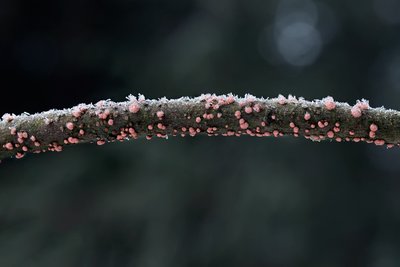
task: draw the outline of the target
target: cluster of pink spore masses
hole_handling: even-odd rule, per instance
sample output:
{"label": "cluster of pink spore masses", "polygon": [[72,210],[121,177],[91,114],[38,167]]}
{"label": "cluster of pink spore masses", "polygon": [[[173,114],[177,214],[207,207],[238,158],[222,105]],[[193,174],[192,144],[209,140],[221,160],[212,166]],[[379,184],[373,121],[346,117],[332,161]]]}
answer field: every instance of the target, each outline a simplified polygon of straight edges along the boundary
{"label": "cluster of pink spore masses", "polygon": [[[308,101],[290,95],[286,97],[282,95],[271,99],[257,98],[251,94],[241,98],[230,94],[226,95],[204,94],[195,98],[191,98],[147,100],[143,95],[129,96],[127,101],[118,103],[107,100],[102,100],[93,105],[80,104],[70,109],[54,110],[33,115],[25,114],[17,116],[13,114],[4,114],[0,123],[0,156],[3,151],[20,159],[28,152],[38,153],[48,151],[62,152],[64,146],[89,142],[102,145],[108,142],[131,140],[143,136],[150,140],[154,137],[167,139],[169,135],[182,137],[203,134],[210,136],[240,136],[245,135],[258,137],[291,135],[295,137],[302,136],[313,141],[332,140],[339,142],[348,141],[373,143],[377,145],[385,145],[389,148],[399,144],[395,142],[389,142],[382,138],[381,122],[378,116],[380,112],[398,115],[397,111],[371,109],[367,100],[357,101],[354,106],[335,101],[331,95],[320,100]],[[29,128],[27,121],[42,126]],[[56,132],[48,134],[49,129]]]}

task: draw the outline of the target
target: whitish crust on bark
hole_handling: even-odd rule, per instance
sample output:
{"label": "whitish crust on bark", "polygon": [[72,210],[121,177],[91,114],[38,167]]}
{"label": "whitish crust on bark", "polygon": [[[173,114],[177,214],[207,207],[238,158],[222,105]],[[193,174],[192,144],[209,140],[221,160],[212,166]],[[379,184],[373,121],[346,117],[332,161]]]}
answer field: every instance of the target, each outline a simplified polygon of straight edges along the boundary
{"label": "whitish crust on bark", "polygon": [[346,103],[336,102],[330,97],[320,100],[308,101],[290,96],[288,98],[281,96],[271,99],[257,98],[248,94],[243,98],[231,95],[223,95],[219,96],[208,94],[193,98],[147,100],[141,95],[137,98],[133,96],[128,97],[128,101],[123,102],[101,101],[95,104],[81,104],[69,109],[48,111],[31,115],[27,114],[17,115],[5,114],[0,124],[0,159],[11,157],[21,158],[28,152],[62,151],[64,146],[80,143],[96,143],[100,145],[107,142],[120,141],[142,137],[150,138],[154,137],[183,136],[187,135],[194,136],[198,134],[233,136],[247,135],[260,137],[267,136],[279,137],[284,135],[301,136],[316,141],[326,140],[364,142],[391,147],[400,144],[400,112],[381,108],[370,108],[367,101],[358,101],[353,107]]}

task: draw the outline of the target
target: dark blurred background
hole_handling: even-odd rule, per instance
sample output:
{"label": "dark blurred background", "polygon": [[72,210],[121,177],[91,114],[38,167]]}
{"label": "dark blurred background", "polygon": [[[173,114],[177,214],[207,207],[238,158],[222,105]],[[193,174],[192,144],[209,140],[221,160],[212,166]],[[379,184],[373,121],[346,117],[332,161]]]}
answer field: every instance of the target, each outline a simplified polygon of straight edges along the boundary
{"label": "dark blurred background", "polygon": [[[0,165],[0,266],[321,266],[325,267],[348,266],[387,267],[400,266],[400,152],[370,145],[350,143],[314,143],[301,138],[202,138],[171,138],[167,140],[142,140],[103,146],[85,145],[69,148],[64,152],[29,155],[21,160],[7,160]],[[311,99],[332,95],[336,100],[354,103],[356,99],[369,98],[372,105],[400,109],[400,4],[399,0],[330,1],[294,0],[213,0],[179,1],[175,0],[53,1],[1,0],[0,5],[0,113],[32,113],[110,98],[122,102],[128,94],[144,93],[148,98],[194,96],[204,93],[247,93],[267,97],[291,94]]]}

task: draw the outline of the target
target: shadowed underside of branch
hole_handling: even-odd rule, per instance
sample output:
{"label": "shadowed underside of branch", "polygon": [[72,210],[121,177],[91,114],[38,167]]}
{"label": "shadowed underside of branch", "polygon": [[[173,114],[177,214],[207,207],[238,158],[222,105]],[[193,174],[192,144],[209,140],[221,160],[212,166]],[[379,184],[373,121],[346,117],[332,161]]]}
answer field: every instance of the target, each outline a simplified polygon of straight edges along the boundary
{"label": "shadowed underside of branch", "polygon": [[21,158],[28,152],[38,153],[48,151],[62,151],[64,146],[81,143],[94,143],[101,145],[107,142],[120,141],[142,137],[149,139],[153,137],[168,138],[168,136],[194,136],[199,134],[231,136],[249,135],[259,137],[292,135],[296,137],[301,136],[314,141],[333,140],[338,142],[347,141],[372,143],[376,145],[385,145],[389,148],[400,144],[400,112],[381,108],[370,108],[366,100],[358,101],[354,106],[334,101],[332,97],[327,97],[321,100],[307,101],[301,98],[279,96],[272,99],[257,98],[248,94],[242,98],[231,95],[223,95],[219,96],[209,94],[194,98],[147,100],[141,95],[137,98],[133,96],[128,97],[128,101],[123,102],[101,101],[95,104],[81,104],[69,109],[48,111],[32,115],[24,114],[18,116],[7,114],[3,115],[0,125],[0,159],[11,157]]}

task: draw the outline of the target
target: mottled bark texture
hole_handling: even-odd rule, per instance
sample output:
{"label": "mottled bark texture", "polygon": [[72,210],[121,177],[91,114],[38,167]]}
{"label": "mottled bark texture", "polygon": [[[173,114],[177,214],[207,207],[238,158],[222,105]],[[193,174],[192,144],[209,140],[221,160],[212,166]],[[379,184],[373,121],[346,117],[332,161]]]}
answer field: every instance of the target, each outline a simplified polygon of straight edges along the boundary
{"label": "mottled bark texture", "polygon": [[279,96],[272,99],[257,98],[248,94],[243,99],[232,95],[217,96],[208,94],[193,98],[146,100],[141,94],[138,98],[131,96],[124,102],[100,101],[95,104],[81,104],[69,109],[49,111],[31,115],[27,114],[18,115],[5,114],[0,123],[0,159],[14,156],[19,159],[29,152],[62,151],[64,146],[80,143],[95,143],[101,145],[107,142],[120,141],[142,137],[149,139],[153,137],[167,138],[169,136],[194,136],[198,134],[233,136],[247,135],[260,137],[269,136],[279,137],[284,135],[301,136],[316,141],[325,140],[365,142],[392,147],[400,143],[400,112],[381,108],[370,108],[366,100],[358,101],[353,107],[346,103],[335,102],[330,96],[322,100],[308,101],[301,98]]}

